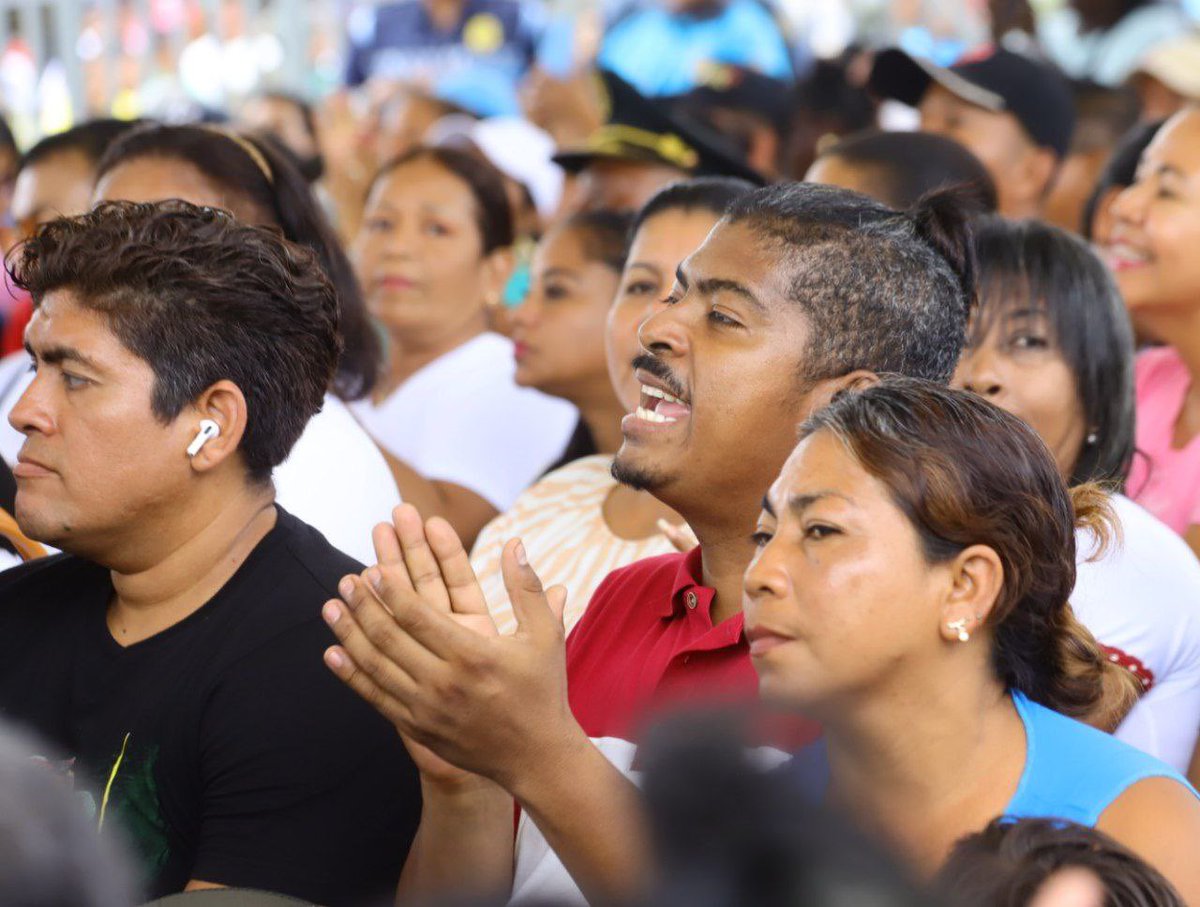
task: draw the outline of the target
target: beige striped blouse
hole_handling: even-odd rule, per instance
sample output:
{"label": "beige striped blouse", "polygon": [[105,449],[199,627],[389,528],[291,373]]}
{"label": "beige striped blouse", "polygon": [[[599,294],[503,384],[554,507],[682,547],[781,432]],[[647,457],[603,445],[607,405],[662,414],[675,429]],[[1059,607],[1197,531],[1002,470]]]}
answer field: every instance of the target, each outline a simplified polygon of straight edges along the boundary
{"label": "beige striped blouse", "polygon": [[626,540],[614,535],[604,520],[602,509],[607,496],[617,484],[610,474],[612,458],[608,454],[582,458],[544,477],[520,496],[512,508],[489,523],[480,534],[470,557],[493,617],[501,633],[509,633],[517,627],[500,571],[500,556],[504,545],[512,538],[522,539],[530,561],[547,587],[561,583],[569,590],[564,619],[568,632],[580,618],[598,585],[611,571],[641,559],[674,551],[672,543],[660,534],[641,540]]}

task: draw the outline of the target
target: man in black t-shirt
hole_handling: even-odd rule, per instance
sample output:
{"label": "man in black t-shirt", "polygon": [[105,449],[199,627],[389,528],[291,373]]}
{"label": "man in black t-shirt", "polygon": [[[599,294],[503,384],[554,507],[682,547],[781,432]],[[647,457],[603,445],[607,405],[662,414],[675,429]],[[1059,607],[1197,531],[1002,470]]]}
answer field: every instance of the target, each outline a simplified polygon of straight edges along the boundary
{"label": "man in black t-shirt", "polygon": [[319,613],[341,577],[362,568],[275,504],[271,476],[322,403],[338,354],[336,295],[311,253],[214,210],[170,201],[159,205],[103,204],[89,214],[44,225],[18,255],[14,277],[29,290],[37,308],[25,338],[38,372],[9,419],[27,437],[16,467],[16,517],[25,534],[68,552],[0,574],[0,713],[33,728],[61,750],[47,756],[68,777],[99,828],[119,824],[142,858],[149,895],[223,886],[268,889],[324,904],[361,904],[391,897],[420,816],[420,792],[415,770],[394,730],[325,669],[321,654],[333,640]]}

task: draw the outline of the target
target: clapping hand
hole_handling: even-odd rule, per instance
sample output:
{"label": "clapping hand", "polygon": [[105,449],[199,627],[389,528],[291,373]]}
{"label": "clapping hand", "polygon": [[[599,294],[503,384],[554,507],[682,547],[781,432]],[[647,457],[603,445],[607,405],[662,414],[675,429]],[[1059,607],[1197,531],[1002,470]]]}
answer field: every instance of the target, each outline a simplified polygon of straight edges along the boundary
{"label": "clapping hand", "polygon": [[340,598],[326,603],[323,613],[341,644],[327,650],[325,660],[334,673],[392,722],[402,734],[424,776],[450,783],[474,772],[508,787],[522,768],[547,755],[556,745],[584,737],[567,705],[563,611],[566,591],[559,587],[546,591],[527,561],[521,542],[511,540],[502,552],[501,569],[519,626],[513,636],[498,636],[466,552],[450,525],[437,517],[423,524],[414,508],[403,504],[394,514],[395,527],[377,526],[374,536],[379,563],[358,576],[346,576],[339,585]]}

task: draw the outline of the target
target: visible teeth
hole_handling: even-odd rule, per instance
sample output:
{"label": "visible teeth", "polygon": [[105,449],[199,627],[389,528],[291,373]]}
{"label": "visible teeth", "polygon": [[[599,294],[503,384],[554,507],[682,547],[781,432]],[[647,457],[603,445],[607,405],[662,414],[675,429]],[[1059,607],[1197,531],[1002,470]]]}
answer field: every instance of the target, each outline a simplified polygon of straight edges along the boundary
{"label": "visible teeth", "polygon": [[683,401],[671,394],[658,388],[643,384],[641,387],[643,393],[651,397],[661,399],[673,403],[682,404]]}
{"label": "visible teeth", "polygon": [[639,406],[636,411],[637,418],[650,422],[662,424],[667,423],[676,423],[676,419],[664,416],[652,411]]}

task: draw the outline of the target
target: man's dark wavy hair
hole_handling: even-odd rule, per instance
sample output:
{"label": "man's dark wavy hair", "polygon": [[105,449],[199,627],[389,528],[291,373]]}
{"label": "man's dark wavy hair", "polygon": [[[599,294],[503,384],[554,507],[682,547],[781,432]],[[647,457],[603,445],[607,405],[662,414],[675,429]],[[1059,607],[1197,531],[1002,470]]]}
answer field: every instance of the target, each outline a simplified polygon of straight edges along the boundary
{"label": "man's dark wavy hair", "polygon": [[286,458],[310,418],[320,410],[340,353],[336,291],[311,250],[287,241],[275,230],[244,225],[225,212],[177,201],[150,204],[107,201],[85,215],[51,221],[13,252],[7,264],[14,281],[30,292],[37,307],[49,292],[68,291],[78,305],[101,314],[124,346],[148,363],[156,376],[151,409],[164,424],[170,422],[208,387],[225,378],[238,386],[247,400],[248,424],[239,449],[251,480],[261,483]]}

